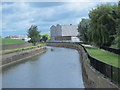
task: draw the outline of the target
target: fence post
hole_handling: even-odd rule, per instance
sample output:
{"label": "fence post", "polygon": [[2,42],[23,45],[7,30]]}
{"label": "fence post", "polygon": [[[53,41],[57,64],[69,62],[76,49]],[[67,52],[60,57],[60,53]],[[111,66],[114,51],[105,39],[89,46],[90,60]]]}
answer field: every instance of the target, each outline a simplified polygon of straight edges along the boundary
{"label": "fence post", "polygon": [[113,81],[113,67],[111,65],[111,81]]}

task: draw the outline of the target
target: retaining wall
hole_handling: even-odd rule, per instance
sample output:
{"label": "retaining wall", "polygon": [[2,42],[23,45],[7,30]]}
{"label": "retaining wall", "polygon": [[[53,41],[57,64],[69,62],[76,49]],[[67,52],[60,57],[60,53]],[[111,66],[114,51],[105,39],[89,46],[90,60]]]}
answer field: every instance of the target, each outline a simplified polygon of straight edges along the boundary
{"label": "retaining wall", "polygon": [[28,50],[17,52],[12,53],[8,54],[6,54],[2,55],[2,60],[0,61],[1,65],[0,63],[1,66],[0,67],[4,67],[10,65],[21,61],[26,60],[33,57],[41,54],[45,52],[46,50],[46,48],[44,47],[37,47],[39,48],[35,48]]}
{"label": "retaining wall", "polygon": [[80,45],[71,44],[69,43],[70,44],[64,43],[49,43],[45,44],[48,46],[63,47],[68,48],[75,49],[79,52],[80,56],[80,60],[82,69],[82,73],[85,87],[88,88],[120,88],[118,86],[113,83],[107,78],[103,77],[105,76],[103,75],[92,67],[90,65],[87,61],[88,58],[87,55],[84,50]]}

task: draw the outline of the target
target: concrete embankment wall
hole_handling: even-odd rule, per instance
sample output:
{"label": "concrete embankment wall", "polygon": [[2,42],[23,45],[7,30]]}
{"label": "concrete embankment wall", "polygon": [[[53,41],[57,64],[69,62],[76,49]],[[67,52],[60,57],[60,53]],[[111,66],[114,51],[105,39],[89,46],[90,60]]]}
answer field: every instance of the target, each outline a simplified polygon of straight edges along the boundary
{"label": "concrete embankment wall", "polygon": [[79,52],[80,56],[80,60],[82,69],[82,74],[84,82],[85,87],[88,88],[118,88],[118,86],[111,82],[109,79],[104,77],[104,75],[103,75],[96,70],[92,67],[91,67],[87,61],[88,58],[87,55],[83,49],[80,45],[71,44],[65,43],[49,43],[45,44],[48,46],[63,47],[68,48],[75,49]]}
{"label": "concrete embankment wall", "polygon": [[17,48],[21,48],[25,47],[32,46],[32,43],[25,43],[23,44],[18,44],[6,45],[0,45],[1,48],[2,46],[2,50],[13,49]]}
{"label": "concrete embankment wall", "polygon": [[6,54],[2,55],[2,61],[0,61],[1,65],[0,63],[1,66],[0,67],[4,67],[12,64],[17,63],[21,61],[29,59],[33,57],[41,54],[45,52],[46,50],[46,48],[44,47],[37,47],[39,48],[35,48],[28,50],[18,52],[10,53],[11,54]]}

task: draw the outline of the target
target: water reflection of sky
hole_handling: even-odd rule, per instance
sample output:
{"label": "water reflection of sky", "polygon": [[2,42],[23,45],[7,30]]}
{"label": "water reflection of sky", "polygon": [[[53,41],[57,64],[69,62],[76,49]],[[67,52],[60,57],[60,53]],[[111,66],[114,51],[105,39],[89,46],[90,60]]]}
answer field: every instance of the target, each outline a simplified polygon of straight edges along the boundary
{"label": "water reflection of sky", "polygon": [[[84,88],[82,77],[82,73],[79,59],[79,55],[77,51],[72,49],[61,48],[53,47],[47,47],[47,49],[48,49],[46,53],[38,57],[32,59],[28,61],[23,62],[19,64],[11,66],[11,67],[6,70],[3,71],[3,87],[10,88]],[[53,51],[50,50],[53,49]]]}

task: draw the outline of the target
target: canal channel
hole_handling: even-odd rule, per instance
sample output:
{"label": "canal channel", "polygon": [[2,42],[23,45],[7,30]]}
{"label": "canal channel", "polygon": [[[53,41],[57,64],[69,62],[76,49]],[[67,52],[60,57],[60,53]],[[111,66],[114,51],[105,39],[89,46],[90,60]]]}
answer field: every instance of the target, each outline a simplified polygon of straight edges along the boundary
{"label": "canal channel", "polygon": [[5,88],[84,88],[84,83],[83,83],[81,67],[79,53],[78,54],[77,50],[64,48],[52,47],[47,47],[47,49],[46,53],[43,54],[36,57],[32,58],[29,60],[23,61],[17,64],[15,64],[5,68],[3,68],[2,75],[2,87]]}

